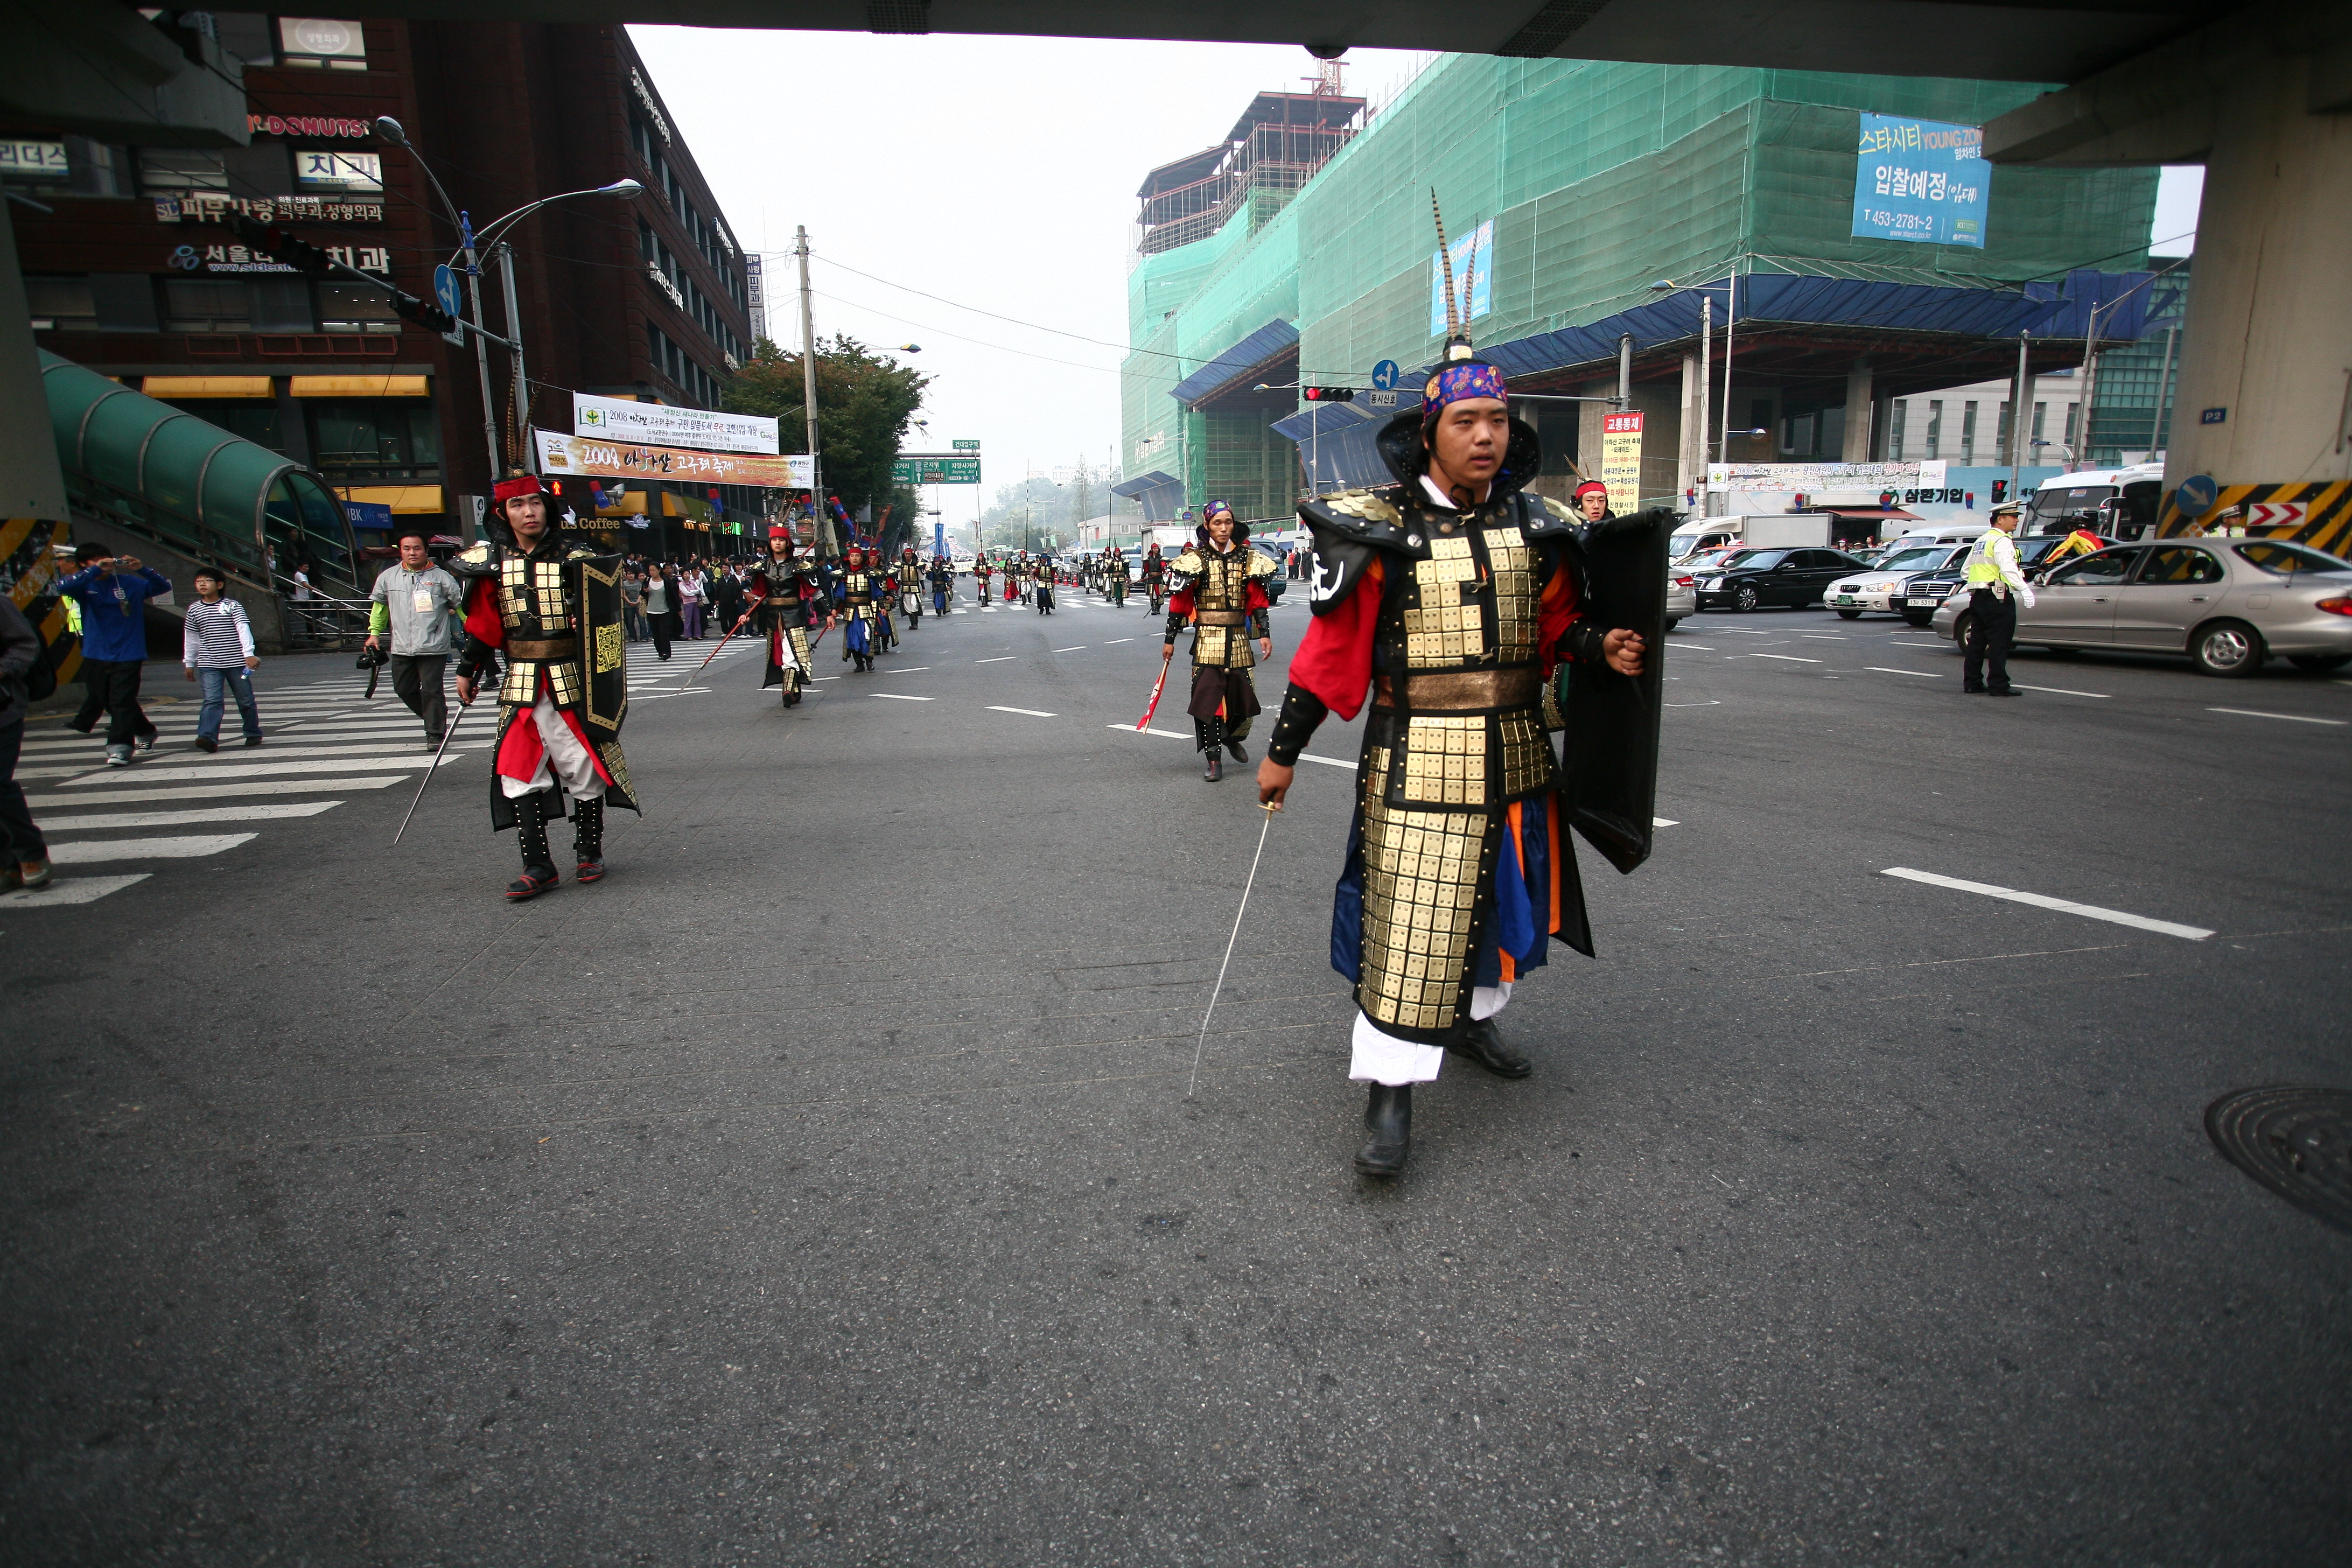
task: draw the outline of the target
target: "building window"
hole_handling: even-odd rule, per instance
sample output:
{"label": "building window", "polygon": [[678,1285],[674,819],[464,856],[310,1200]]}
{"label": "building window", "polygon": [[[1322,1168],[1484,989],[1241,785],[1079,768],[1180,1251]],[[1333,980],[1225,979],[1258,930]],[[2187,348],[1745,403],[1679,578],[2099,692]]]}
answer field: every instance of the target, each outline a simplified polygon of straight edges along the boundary
{"label": "building window", "polygon": [[1927,423],[1925,439],[1925,459],[1933,460],[1939,457],[1943,405],[1942,400],[1929,400]]}
{"label": "building window", "polygon": [[2004,399],[1999,405],[1996,461],[2009,455],[2011,437],[2011,404]]}
{"label": "building window", "polygon": [[2042,462],[2042,448],[2045,447],[2045,425],[2048,404],[2038,400],[2033,405],[2029,449],[2030,460],[2035,463]]}
{"label": "building window", "polygon": [[1961,437],[1961,462],[1964,467],[1973,464],[1979,405],[1975,400],[1965,402],[1963,408]]}
{"label": "building window", "polygon": [[323,283],[317,286],[318,317],[320,330],[331,331],[397,331],[401,327],[387,292],[361,284]]}
{"label": "building window", "polygon": [[315,468],[337,483],[402,480],[436,480],[440,475],[437,426],[430,398],[336,398],[307,399]]}
{"label": "building window", "polygon": [[278,406],[275,399],[241,398],[225,399],[170,400],[172,405],[215,426],[272,450],[283,452]]}
{"label": "building window", "polygon": [[1887,439],[1887,461],[1899,461],[1903,459],[1903,450],[1907,414],[1907,400],[1895,400],[1893,405]]}
{"label": "building window", "polygon": [[33,331],[94,331],[97,327],[97,309],[89,279],[81,276],[28,276],[24,279]]}
{"label": "building window", "polygon": [[138,154],[140,187],[144,195],[179,195],[195,192],[228,192],[229,184],[225,155],[217,150],[163,148],[142,148]]}
{"label": "building window", "polygon": [[179,332],[236,332],[251,329],[250,291],[242,279],[165,279],[164,282],[165,330]]}
{"label": "building window", "polygon": [[364,71],[367,66],[362,23],[355,20],[281,17],[278,23],[279,63],[285,66]]}
{"label": "building window", "polygon": [[2076,449],[2079,429],[2080,402],[2076,401],[2066,405],[2065,440],[2070,461],[2076,459],[2079,455]]}

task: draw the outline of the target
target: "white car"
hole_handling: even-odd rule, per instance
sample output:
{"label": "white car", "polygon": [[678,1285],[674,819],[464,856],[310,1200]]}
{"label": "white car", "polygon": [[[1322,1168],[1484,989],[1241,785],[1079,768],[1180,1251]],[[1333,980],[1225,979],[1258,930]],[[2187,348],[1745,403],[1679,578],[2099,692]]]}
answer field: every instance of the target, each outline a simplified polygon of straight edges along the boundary
{"label": "white car", "polygon": [[1957,564],[1968,554],[1969,544],[1935,543],[1897,549],[1865,571],[1845,576],[1829,585],[1823,594],[1824,603],[1843,619],[1855,619],[1866,611],[1903,615],[1906,586],[1912,577]]}

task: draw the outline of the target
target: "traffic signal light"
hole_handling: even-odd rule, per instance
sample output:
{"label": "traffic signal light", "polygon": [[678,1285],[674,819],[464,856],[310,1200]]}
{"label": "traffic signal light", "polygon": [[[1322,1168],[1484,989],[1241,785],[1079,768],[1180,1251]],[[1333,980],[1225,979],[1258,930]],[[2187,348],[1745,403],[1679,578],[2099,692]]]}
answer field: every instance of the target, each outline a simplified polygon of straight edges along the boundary
{"label": "traffic signal light", "polygon": [[323,276],[332,271],[332,259],[325,250],[285,231],[266,226],[245,215],[232,212],[222,219],[240,241],[253,250],[268,256],[301,272]]}
{"label": "traffic signal light", "polygon": [[1356,389],[1349,387],[1318,386],[1307,386],[1303,389],[1304,400],[1310,402],[1352,402],[1356,395]]}
{"label": "traffic signal light", "polygon": [[390,291],[394,312],[401,318],[436,332],[445,334],[455,331],[458,324],[457,320],[441,308],[436,301],[423,300],[394,289]]}

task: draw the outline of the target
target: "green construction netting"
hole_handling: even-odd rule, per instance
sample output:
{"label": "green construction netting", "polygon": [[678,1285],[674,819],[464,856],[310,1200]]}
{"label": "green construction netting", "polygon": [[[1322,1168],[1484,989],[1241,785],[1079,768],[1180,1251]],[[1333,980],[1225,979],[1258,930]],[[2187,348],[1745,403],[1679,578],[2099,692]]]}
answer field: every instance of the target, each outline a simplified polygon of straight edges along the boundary
{"label": "green construction netting", "polygon": [[[1128,472],[1154,467],[1182,475],[1194,502],[1213,489],[1259,516],[1286,512],[1296,480],[1295,449],[1267,430],[1248,436],[1264,452],[1238,451],[1245,437],[1213,412],[1186,414],[1167,390],[1247,332],[1277,316],[1300,327],[1300,381],[1363,384],[1377,361],[1425,363],[1439,345],[1429,327],[1433,184],[1455,237],[1494,222],[1492,310],[1474,323],[1478,341],[1494,343],[1590,322],[1640,301],[1652,279],[1757,270],[1982,287],[2012,284],[2084,266],[2120,271],[2143,261],[2157,180],[2155,170],[1992,169],[1987,246],[1981,250],[1851,237],[1858,110],[1977,124],[2039,96],[2033,84],[1450,55],[1434,63],[1292,198],[1244,207],[1213,237],[1138,259],[1129,278],[1130,345],[1121,385]],[[1247,491],[1248,473],[1274,475],[1265,495]]]}

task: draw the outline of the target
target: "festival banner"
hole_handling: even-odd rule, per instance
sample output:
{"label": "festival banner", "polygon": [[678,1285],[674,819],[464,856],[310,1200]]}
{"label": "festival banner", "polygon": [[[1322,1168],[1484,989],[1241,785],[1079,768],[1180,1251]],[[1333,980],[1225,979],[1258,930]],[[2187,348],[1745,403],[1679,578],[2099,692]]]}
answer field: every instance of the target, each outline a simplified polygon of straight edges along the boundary
{"label": "festival banner", "polygon": [[788,489],[808,489],[814,481],[812,459],[805,453],[773,456],[706,451],[584,437],[539,429],[535,435],[541,473],[558,476],[645,480],[669,479]]}

